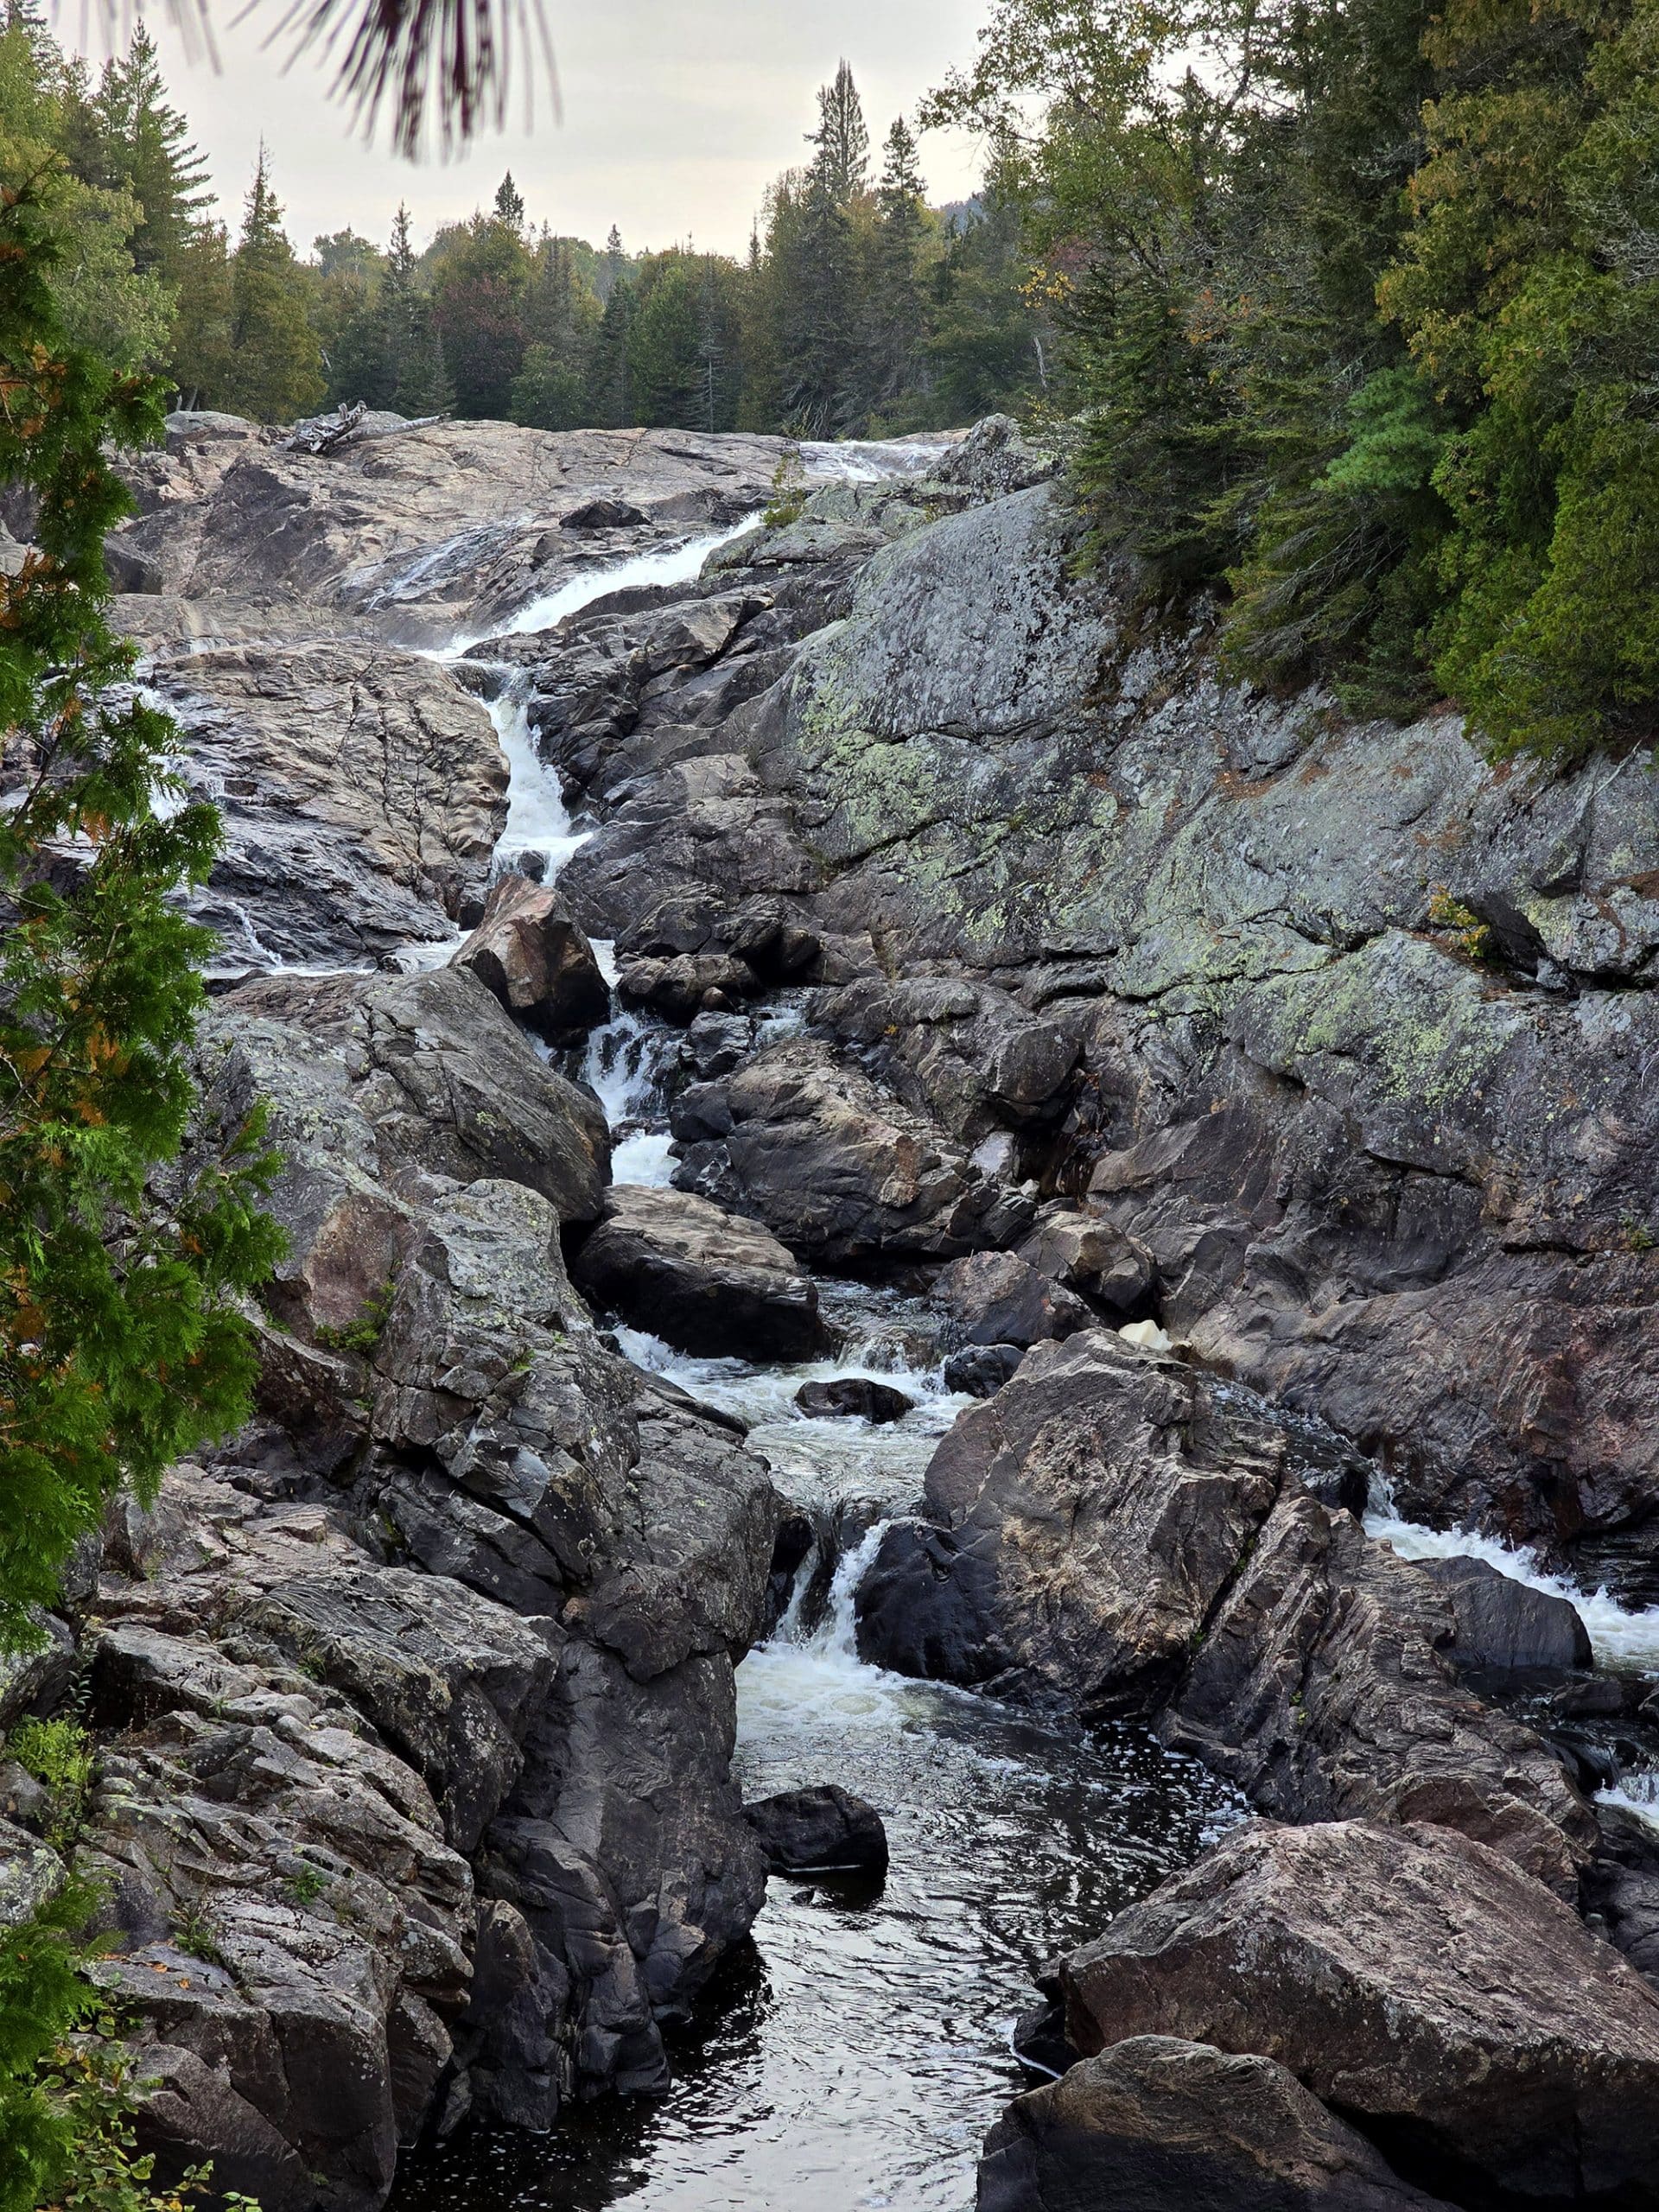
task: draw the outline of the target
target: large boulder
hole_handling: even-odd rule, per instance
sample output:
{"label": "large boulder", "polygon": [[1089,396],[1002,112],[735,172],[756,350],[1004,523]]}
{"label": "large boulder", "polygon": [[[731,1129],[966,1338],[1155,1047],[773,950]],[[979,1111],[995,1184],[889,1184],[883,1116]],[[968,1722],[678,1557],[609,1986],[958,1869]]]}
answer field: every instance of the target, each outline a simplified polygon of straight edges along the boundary
{"label": "large boulder", "polygon": [[506,820],[508,766],[486,711],[442,665],[366,639],[296,642],[291,627],[285,639],[155,648],[148,678],[181,731],[183,774],[219,808],[226,839],[206,887],[192,897],[192,912],[219,933],[216,969],[230,976],[287,963],[367,964],[410,940],[448,938],[466,908],[482,899],[493,851]]}
{"label": "large boulder", "polygon": [[977,2212],[1432,2212],[1436,2202],[1394,2174],[1371,2144],[1325,2107],[1287,2069],[1268,2057],[1219,2051],[1210,2044],[1159,2033],[1132,2036],[1074,2065],[1061,2078],[1015,2099],[988,2134],[978,2173]]}
{"label": "large boulder", "polygon": [[1449,1603],[1457,1624],[1453,1655],[1460,1664],[1504,1672],[1537,1669],[1587,1669],[1594,1663],[1591,1641],[1580,1613],[1569,1599],[1524,1585],[1476,1557],[1421,1560],[1420,1567]]}
{"label": "large boulder", "polygon": [[829,1048],[816,1040],[798,1039],[774,1046],[728,1079],[691,1087],[675,1102],[672,1124],[685,1150],[675,1182],[763,1220],[800,1258],[822,1265],[857,1265],[898,1255],[951,1259],[977,1246],[1010,1244],[1028,1227],[1035,1202],[1029,1194],[982,1170],[964,1148],[924,1116],[882,1091],[861,1070],[838,1062]]}
{"label": "large boulder", "polygon": [[589,943],[553,888],[507,874],[493,887],[480,923],[454,957],[453,965],[474,972],[506,1010],[551,1040],[569,1040],[608,1019],[609,990]]}
{"label": "large boulder", "polygon": [[742,1815],[760,1842],[771,1872],[791,1874],[811,1872],[885,1872],[888,1861],[887,1839],[879,1814],[865,1802],[834,1784],[787,1791],[745,1804]]}
{"label": "large boulder", "polygon": [[683,1192],[623,1185],[609,1192],[602,1221],[584,1243],[575,1266],[575,1281],[594,1303],[694,1354],[753,1359],[806,1359],[826,1348],[830,1338],[819,1314],[817,1286],[799,1270],[788,1250],[758,1224],[733,1217],[706,1200]]}
{"label": "large boulder", "polygon": [[1339,1821],[1301,1828],[1251,1827],[1116,1919],[1105,1935],[1061,1963],[1068,2033],[1085,2056],[1131,2036],[1178,2036],[1277,2060],[1320,2099],[1357,2121],[1400,2171],[1420,2181],[1510,2204],[1643,2206],[1654,2202],[1652,2147],[1659,2125],[1659,1995],[1566,1905],[1495,1852],[1438,1827]]}
{"label": "large boulder", "polygon": [[[244,1071],[243,1087],[266,1097],[288,1160],[276,1210],[293,1236],[311,1236],[296,1195],[291,1208],[283,1191],[332,1184],[349,1167],[373,1185],[364,1204],[396,1206],[397,1185],[414,1173],[467,1183],[481,1177],[518,1180],[549,1199],[566,1222],[594,1220],[609,1179],[609,1133],[594,1097],[546,1065],[481,982],[465,969],[449,968],[404,978],[272,977],[256,981],[217,1002],[203,1032],[210,1052],[232,1055]],[[233,1088],[235,1077],[217,1064],[220,1083]]]}
{"label": "large boulder", "polygon": [[1429,1578],[1367,1537],[1350,1512],[1325,1507],[1298,1478],[1305,1425],[1285,1426],[1249,1394],[1093,1331],[1033,1350],[998,1396],[967,1412],[936,1450],[925,1482],[931,1523],[894,1523],[857,1593],[859,1649],[877,1662],[1096,1715],[1160,1713],[1165,1734],[1237,1782],[1261,1808],[1289,1818],[1435,1819],[1492,1842],[1560,1888],[1572,1889],[1595,1838],[1593,1818],[1557,1758],[1531,1731],[1470,1699],[1443,1653],[1456,1638],[1455,1618]]}

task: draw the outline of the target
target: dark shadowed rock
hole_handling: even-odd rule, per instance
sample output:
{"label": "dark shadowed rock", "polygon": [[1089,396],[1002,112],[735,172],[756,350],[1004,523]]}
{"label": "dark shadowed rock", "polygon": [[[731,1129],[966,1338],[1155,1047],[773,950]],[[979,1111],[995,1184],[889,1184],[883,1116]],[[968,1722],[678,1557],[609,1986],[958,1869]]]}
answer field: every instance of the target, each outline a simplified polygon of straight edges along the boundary
{"label": "dark shadowed rock", "polygon": [[1070,1336],[1094,1319],[1081,1299],[1012,1253],[986,1253],[968,1255],[946,1267],[931,1289],[931,1302],[946,1313],[949,1335],[957,1344],[977,1347],[1014,1344],[1023,1350],[1038,1342]]}
{"label": "dark shadowed rock", "polygon": [[885,1872],[888,1861],[887,1840],[880,1817],[869,1804],[833,1784],[788,1791],[744,1805],[743,1817],[758,1837],[772,1872],[793,1873],[830,1872]]}
{"label": "dark shadowed rock", "polygon": [[826,1348],[830,1338],[819,1316],[817,1287],[800,1272],[788,1250],[758,1224],[730,1216],[706,1200],[678,1191],[624,1185],[610,1192],[603,1221],[585,1243],[575,1265],[575,1280],[593,1302],[695,1354],[752,1359],[804,1359]]}
{"label": "dark shadowed rock", "polygon": [[1461,1663],[1504,1671],[1530,1669],[1587,1669],[1594,1663],[1589,1637],[1580,1616],[1570,1601],[1520,1583],[1481,1560],[1468,1557],[1423,1560],[1418,1564],[1450,1604],[1457,1624],[1453,1656]]}
{"label": "dark shadowed rock", "polygon": [[942,1372],[947,1389],[982,1398],[993,1396],[1015,1374],[1024,1357],[1025,1347],[1009,1343],[967,1346],[948,1356]]}
{"label": "dark shadowed rock", "polygon": [[1540,2204],[1646,2205],[1653,2201],[1652,2145],[1659,2126],[1659,1995],[1565,1904],[1493,1851],[1439,1828],[1340,1821],[1300,1828],[1251,1827],[1116,1919],[1105,1935],[1062,1962],[1069,2032],[1085,2054],[1132,2035],[1179,2036],[1276,2059],[1319,2097],[1357,2119],[1402,2171],[1446,2177],[1437,2184]]}
{"label": "dark shadowed rock", "polygon": [[915,1401],[899,1389],[864,1376],[849,1376],[804,1382],[795,1395],[794,1403],[805,1414],[818,1416],[853,1416],[877,1425],[899,1421],[913,1409]]}
{"label": "dark shadowed rock", "polygon": [[454,957],[453,964],[475,973],[505,1008],[549,1039],[567,1039],[603,1022],[608,1015],[611,995],[588,939],[552,888],[510,874],[493,886],[480,924]]}
{"label": "dark shadowed rock", "polygon": [[734,1003],[754,994],[761,986],[747,963],[731,955],[712,954],[638,960],[621,969],[616,988],[624,1005],[645,1007],[677,1026],[689,1026],[703,1009],[730,1011]]}
{"label": "dark shadowed rock", "polygon": [[1437,2204],[1393,2173],[1373,2145],[1325,2108],[1290,2072],[1268,2057],[1221,2052],[1211,2045],[1158,2033],[1129,2037],[1074,2066],[1059,2080],[1017,2098],[989,2133],[979,2171],[976,2212],[1431,2212]]}

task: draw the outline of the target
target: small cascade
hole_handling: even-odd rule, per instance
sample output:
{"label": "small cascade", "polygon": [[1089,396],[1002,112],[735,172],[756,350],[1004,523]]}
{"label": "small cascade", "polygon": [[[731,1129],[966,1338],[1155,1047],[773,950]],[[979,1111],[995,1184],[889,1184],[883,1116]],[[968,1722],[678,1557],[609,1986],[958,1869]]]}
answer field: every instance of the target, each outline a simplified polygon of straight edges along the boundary
{"label": "small cascade", "polygon": [[1635,1612],[1621,1607],[1605,1589],[1590,1593],[1542,1568],[1531,1551],[1508,1547],[1498,1540],[1473,1531],[1437,1531],[1399,1517],[1387,1495],[1376,1501],[1365,1518],[1366,1531],[1408,1560],[1469,1557],[1481,1560],[1515,1580],[1551,1596],[1565,1599],[1575,1607],[1583,1621],[1599,1663],[1615,1669],[1659,1674],[1659,1607]]}
{"label": "small cascade", "polygon": [[513,683],[486,706],[509,767],[508,814],[497,849],[498,861],[517,864],[526,853],[540,856],[545,882],[552,883],[571,855],[586,842],[593,832],[575,830],[571,821],[556,772],[541,760],[528,721],[527,702],[519,683]]}

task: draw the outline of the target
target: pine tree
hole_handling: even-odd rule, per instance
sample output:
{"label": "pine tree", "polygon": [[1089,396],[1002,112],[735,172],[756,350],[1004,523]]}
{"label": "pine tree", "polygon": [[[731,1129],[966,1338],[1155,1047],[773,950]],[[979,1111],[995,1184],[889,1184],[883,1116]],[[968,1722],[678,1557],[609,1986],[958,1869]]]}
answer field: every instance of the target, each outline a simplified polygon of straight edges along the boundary
{"label": "pine tree", "polygon": [[156,47],[141,17],[135,24],[124,63],[113,73],[113,105],[107,124],[111,146],[119,156],[124,183],[139,202],[143,215],[130,243],[135,265],[141,272],[154,270],[170,285],[180,283],[183,257],[213,204],[204,158],[189,137],[187,119],[167,101]]}
{"label": "pine tree", "polygon": [[663,257],[646,272],[629,337],[627,353],[630,385],[637,420],[645,425],[691,427],[696,423],[702,376],[697,287],[687,257],[677,253]]}
{"label": "pine tree", "polygon": [[835,204],[844,208],[867,188],[868,136],[859,97],[849,64],[842,58],[833,82],[819,90],[820,118],[817,131],[808,135],[808,143],[817,149],[811,169]]}
{"label": "pine tree", "polygon": [[926,234],[925,186],[919,169],[915,140],[901,115],[894,121],[885,145],[883,168],[877,193],[878,215],[868,283],[869,322],[867,366],[869,405],[874,410],[889,409],[923,379],[922,349],[928,323],[921,252]]}
{"label": "pine tree", "polygon": [[639,419],[635,410],[630,366],[630,337],[638,301],[633,285],[625,278],[617,282],[608,296],[593,345],[588,372],[586,419],[597,428],[632,428]]}
{"label": "pine tree", "polygon": [[505,175],[496,192],[493,205],[493,212],[497,219],[516,232],[523,230],[526,214],[525,202],[515,184],[510,170]]}
{"label": "pine tree", "polygon": [[304,282],[282,226],[282,209],[271,187],[263,140],[245,205],[243,231],[232,261],[228,404],[233,410],[265,422],[288,422],[318,404],[325,394],[318,340],[307,315]]}
{"label": "pine tree", "polygon": [[605,248],[595,273],[596,289],[602,305],[608,301],[616,284],[625,277],[628,264],[619,227],[613,223],[607,236]]}

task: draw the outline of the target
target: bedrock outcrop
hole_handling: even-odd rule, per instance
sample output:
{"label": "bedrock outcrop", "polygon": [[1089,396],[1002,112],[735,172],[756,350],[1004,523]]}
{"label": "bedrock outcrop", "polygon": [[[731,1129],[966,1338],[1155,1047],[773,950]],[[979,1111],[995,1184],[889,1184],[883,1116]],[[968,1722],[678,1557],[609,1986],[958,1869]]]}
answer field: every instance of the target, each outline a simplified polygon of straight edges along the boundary
{"label": "bedrock outcrop", "polygon": [[[763,1627],[781,1506],[741,1435],[608,1351],[564,1271],[561,1233],[599,1215],[609,1141],[596,1103],[545,1065],[476,976],[458,968],[413,977],[271,976],[215,1001],[200,1046],[203,1116],[233,1129],[263,1096],[279,1165],[269,1205],[290,1242],[257,1320],[259,1416],[228,1446],[170,1473],[154,1510],[118,1513],[74,1625],[98,1761],[75,1858],[107,1883],[110,1955],[99,1971],[124,2009],[152,2094],[139,2127],[167,2171],[210,2157],[220,2185],[257,2191],[270,2212],[372,2212],[389,2190],[399,2150],[469,2112],[545,2128],[569,2097],[664,2086],[664,2038],[760,1908],[766,1866],[731,1778],[735,1662]],[[5,1894],[53,1857],[35,1837],[13,1853],[0,1834]],[[47,1669],[18,1686],[26,1709],[51,1710],[69,1683]]]}
{"label": "bedrock outcrop", "polygon": [[[1420,1516],[1465,1521],[1642,1582],[1640,1529],[1659,1500],[1658,1229],[1649,1174],[1659,1093],[1649,1077],[1659,1038],[1659,820],[1644,751],[1564,772],[1486,762],[1449,714],[1403,728],[1346,722],[1318,695],[1278,700],[1220,681],[1202,619],[1181,636],[1129,620],[1132,579],[1077,575],[1071,526],[1054,488],[1040,484],[899,530],[880,550],[767,568],[740,543],[702,592],[812,575],[836,615],[784,652],[765,689],[703,715],[663,678],[634,726],[597,746],[606,818],[564,879],[577,918],[605,934],[626,925],[720,952],[724,919],[756,898],[778,899],[817,945],[816,1019],[830,1051],[965,1144],[1143,1257],[1138,1304],[1206,1363],[1322,1418],[1385,1465],[1402,1503]],[[740,620],[713,670],[780,652],[775,607]],[[727,1195],[791,1233],[733,1182]]]}
{"label": "bedrock outcrop", "polygon": [[1432,1577],[1370,1539],[1351,1513],[1323,1505],[1298,1477],[1299,1438],[1251,1394],[1093,1331],[1038,1345],[997,1395],[963,1414],[930,1461],[925,1495],[931,1522],[894,1523],[858,1592],[858,1648],[875,1662],[1091,1715],[1155,1714],[1166,1738],[1236,1781],[1258,1807],[1285,1818],[1439,1821],[1488,1842],[1570,1894],[1598,1835],[1593,1817],[1557,1758],[1536,1734],[1469,1695],[1452,1663],[1458,1617]]}

